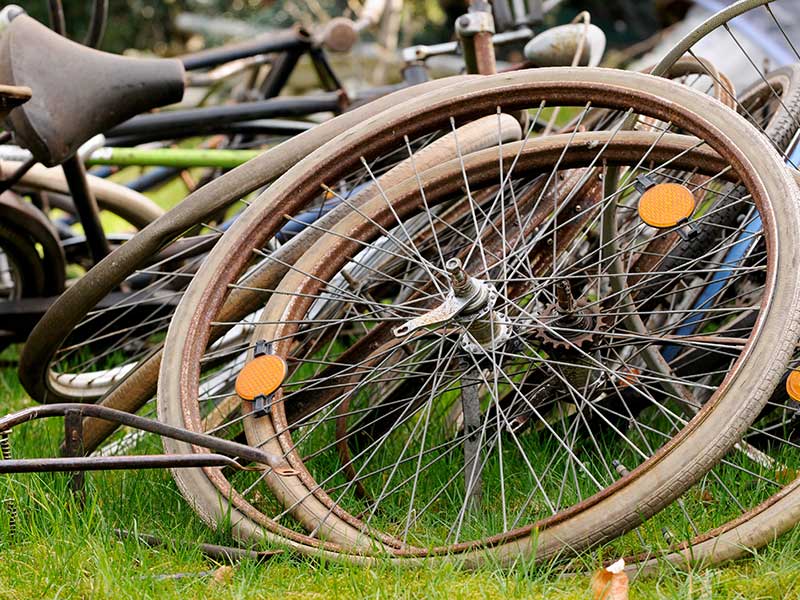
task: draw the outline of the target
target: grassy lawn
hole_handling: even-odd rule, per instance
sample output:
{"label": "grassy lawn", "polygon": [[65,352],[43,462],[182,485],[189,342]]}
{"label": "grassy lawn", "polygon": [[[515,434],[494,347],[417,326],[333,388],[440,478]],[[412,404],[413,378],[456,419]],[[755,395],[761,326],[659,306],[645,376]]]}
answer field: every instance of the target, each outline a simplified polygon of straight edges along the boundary
{"label": "grassy lawn", "polygon": [[[444,598],[451,600],[462,598],[591,598],[588,576],[562,577],[554,566],[521,565],[505,571],[488,567],[476,572],[465,572],[453,567],[406,569],[387,564],[363,568],[280,554],[260,564],[253,561],[240,563],[224,578],[218,564],[201,555],[194,544],[201,541],[231,544],[224,532],[212,532],[202,524],[182,498],[167,471],[88,473],[85,505],[78,503],[69,491],[67,475],[17,475],[0,480],[0,499],[12,499],[18,513],[15,533],[9,529],[10,504],[0,512],[0,598],[194,598]],[[748,560],[722,568],[684,573],[666,565],[657,576],[634,580],[630,598],[800,598],[800,533],[787,536]],[[11,436],[15,456],[42,456],[56,452],[62,425],[60,419],[21,426]],[[13,367],[0,370],[0,396],[3,413],[31,404],[19,384]],[[153,549],[135,539],[118,540],[113,531],[115,527],[149,533],[177,541],[167,546]],[[587,571],[598,567],[602,549],[580,558]],[[150,438],[142,451],[159,452],[158,440]],[[14,361],[15,352],[12,348],[1,357]]]}
{"label": "grassy lawn", "polygon": [[[589,575],[564,576],[555,565],[520,564],[506,571],[488,566],[474,573],[451,567],[408,569],[385,563],[367,569],[280,553],[260,564],[250,560],[235,565],[231,572],[219,571],[221,565],[203,556],[196,547],[197,542],[233,544],[229,534],[209,530],[195,515],[177,489],[167,470],[87,473],[85,504],[77,501],[70,492],[67,474],[26,474],[0,478],[0,600],[36,598],[282,598],[447,598],[529,598],[578,599],[591,598]],[[748,559],[722,568],[685,572],[666,564],[657,575],[632,581],[630,598],[743,598],[800,598],[800,527],[796,533],[790,534]],[[11,435],[14,457],[56,456],[63,433],[60,419],[20,426]],[[5,413],[32,404],[19,384],[13,364],[19,349],[12,348],[0,355],[0,412]],[[626,540],[582,556],[577,563],[586,573],[597,569],[603,559],[616,558],[614,552],[640,551]],[[175,542],[153,549],[134,538],[118,539],[114,529],[139,530]],[[150,196],[166,209],[186,193],[185,186],[178,179]],[[162,447],[152,435],[137,447],[138,452],[159,453]],[[105,220],[107,230],[123,229],[124,225]],[[14,532],[9,525],[13,507],[17,514]],[[130,169],[117,177],[127,179],[136,174]]]}

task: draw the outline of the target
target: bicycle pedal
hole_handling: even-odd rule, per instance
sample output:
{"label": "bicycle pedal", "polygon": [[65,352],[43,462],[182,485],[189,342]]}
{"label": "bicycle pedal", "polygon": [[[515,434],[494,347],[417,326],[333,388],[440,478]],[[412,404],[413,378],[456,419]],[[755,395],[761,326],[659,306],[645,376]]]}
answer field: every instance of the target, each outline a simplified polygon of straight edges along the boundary
{"label": "bicycle pedal", "polygon": [[[672,228],[687,222],[695,208],[695,202],[693,194],[686,186],[675,183],[662,183],[646,186],[640,179],[633,185],[639,190],[644,189],[639,200],[638,213],[643,222],[652,227],[660,229]],[[691,235],[680,230],[679,235]]]}
{"label": "bicycle pedal", "polygon": [[271,344],[261,340],[255,344],[254,358],[244,365],[236,379],[235,388],[237,395],[244,400],[253,402],[253,413],[257,418],[269,415],[272,398],[283,383],[288,372],[287,363],[279,356],[272,353]]}

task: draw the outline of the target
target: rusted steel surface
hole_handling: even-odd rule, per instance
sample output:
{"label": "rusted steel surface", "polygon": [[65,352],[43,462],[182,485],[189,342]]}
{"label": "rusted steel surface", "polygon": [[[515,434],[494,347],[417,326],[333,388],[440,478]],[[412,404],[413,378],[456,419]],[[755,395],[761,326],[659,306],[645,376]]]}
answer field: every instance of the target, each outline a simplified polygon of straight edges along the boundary
{"label": "rusted steel surface", "polygon": [[476,73],[483,75],[490,75],[496,73],[496,61],[493,42],[492,40],[493,32],[485,31],[475,34],[473,39]]}
{"label": "rusted steel surface", "polygon": [[496,74],[496,63],[493,37],[495,30],[491,6],[482,0],[474,0],[470,4],[469,12],[456,19],[456,31],[460,40],[465,64],[468,73],[484,75]]}
{"label": "rusted steel surface", "polygon": [[[64,446],[64,456],[69,459],[75,459],[83,456],[83,440],[82,419],[80,413],[74,410],[69,410],[65,412],[64,419],[65,437]],[[85,476],[83,470],[75,470],[71,478],[70,485],[72,492],[80,496],[82,500],[85,499]],[[37,463],[41,465],[44,461],[38,460]]]}
{"label": "rusted steel surface", "polygon": [[242,466],[231,458],[218,454],[173,454],[122,456],[72,457],[17,459],[0,461],[0,474],[47,472],[73,472],[72,492],[79,494],[83,494],[83,472],[87,471],[192,468],[212,466],[213,467],[227,467],[241,470]]}
{"label": "rusted steel surface", "polygon": [[[78,417],[87,416],[114,421],[120,424],[157,434],[163,437],[184,441],[198,447],[216,451],[227,456],[240,458],[278,470],[285,468],[286,464],[282,457],[271,454],[254,447],[213,436],[172,426],[150,419],[100,406],[74,403],[64,403],[31,407],[0,418],[0,431],[7,431],[18,425],[35,420],[74,413]],[[96,461],[101,457],[88,457],[86,461]],[[74,459],[42,459],[45,460],[75,460]],[[119,457],[127,460],[130,457]],[[102,457],[114,459],[118,457]]]}

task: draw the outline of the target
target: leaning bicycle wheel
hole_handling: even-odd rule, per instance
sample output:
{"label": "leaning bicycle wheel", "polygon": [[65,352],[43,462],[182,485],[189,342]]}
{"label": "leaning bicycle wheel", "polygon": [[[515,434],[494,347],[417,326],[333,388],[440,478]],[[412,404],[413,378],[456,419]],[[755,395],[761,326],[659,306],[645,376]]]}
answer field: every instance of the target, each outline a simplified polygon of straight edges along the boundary
{"label": "leaning bicycle wheel", "polygon": [[[159,385],[159,412],[166,421],[231,436],[244,429],[249,441],[285,455],[300,475],[278,478],[268,473],[248,482],[231,482],[216,470],[175,472],[179,488],[212,525],[231,513],[242,535],[258,537],[259,527],[291,516],[313,535],[356,553],[378,553],[408,559],[459,555],[471,565],[491,557],[508,563],[522,554],[544,559],[614,538],[662,508],[699,478],[735,442],[766,401],[789,357],[798,303],[795,276],[780,269],[794,255],[795,185],[766,141],[727,109],[692,90],[647,76],[603,70],[548,69],[483,78],[415,100],[361,124],[299,163],[265,193],[221,239],[184,296],[168,333]],[[631,271],[646,244],[683,226],[686,215],[657,229],[635,220],[610,257],[601,215],[626,212],[635,196],[673,178],[700,208],[724,185],[743,189],[765,219],[765,286],[755,306],[764,301],[745,346],[735,345],[729,370],[709,384],[706,372],[683,378],[660,352],[664,346],[703,344],[695,335],[680,339],[613,285],[619,260],[646,285],[649,271]],[[240,401],[230,391],[203,387],[215,374],[212,340],[239,320],[220,317],[227,298],[242,285],[264,241],[281,226],[283,215],[325,193],[336,193],[354,172],[368,171],[384,155],[404,150],[412,163],[416,141],[483,116],[545,111],[557,106],[570,109],[578,125],[589,106],[640,116],[643,130],[632,140],[614,130],[526,140],[456,158],[378,193],[334,226],[325,228],[277,285],[251,290],[266,306],[252,340],[237,350],[268,347],[288,364],[288,379],[266,407]],[[630,175],[624,191],[607,198],[598,190],[604,167],[614,164]],[[676,273],[670,292],[716,269],[711,251],[692,267]],[[198,451],[184,445],[167,443],[168,452]],[[613,463],[621,458],[631,471],[621,477]],[[753,390],[740,383],[753,377],[764,383]],[[713,390],[699,402],[691,393],[698,388]],[[265,484],[280,501],[280,509],[264,493]],[[670,129],[698,137],[674,139]]]}

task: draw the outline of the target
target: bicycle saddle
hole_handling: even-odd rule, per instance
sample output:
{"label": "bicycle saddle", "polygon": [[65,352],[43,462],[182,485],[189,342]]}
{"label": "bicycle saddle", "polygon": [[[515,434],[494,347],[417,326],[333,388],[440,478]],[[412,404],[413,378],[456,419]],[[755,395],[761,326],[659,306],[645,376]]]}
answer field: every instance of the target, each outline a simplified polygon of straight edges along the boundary
{"label": "bicycle saddle", "polygon": [[55,166],[73,155],[85,141],[137,114],[182,100],[184,86],[184,70],[181,62],[173,59],[145,59],[124,57],[95,50],[73,42],[55,33],[28,16],[21,14],[13,19],[0,37],[0,84],[26,86],[33,91],[31,101],[10,111],[4,125],[13,132],[16,143],[32,152],[35,159],[48,166]]}

